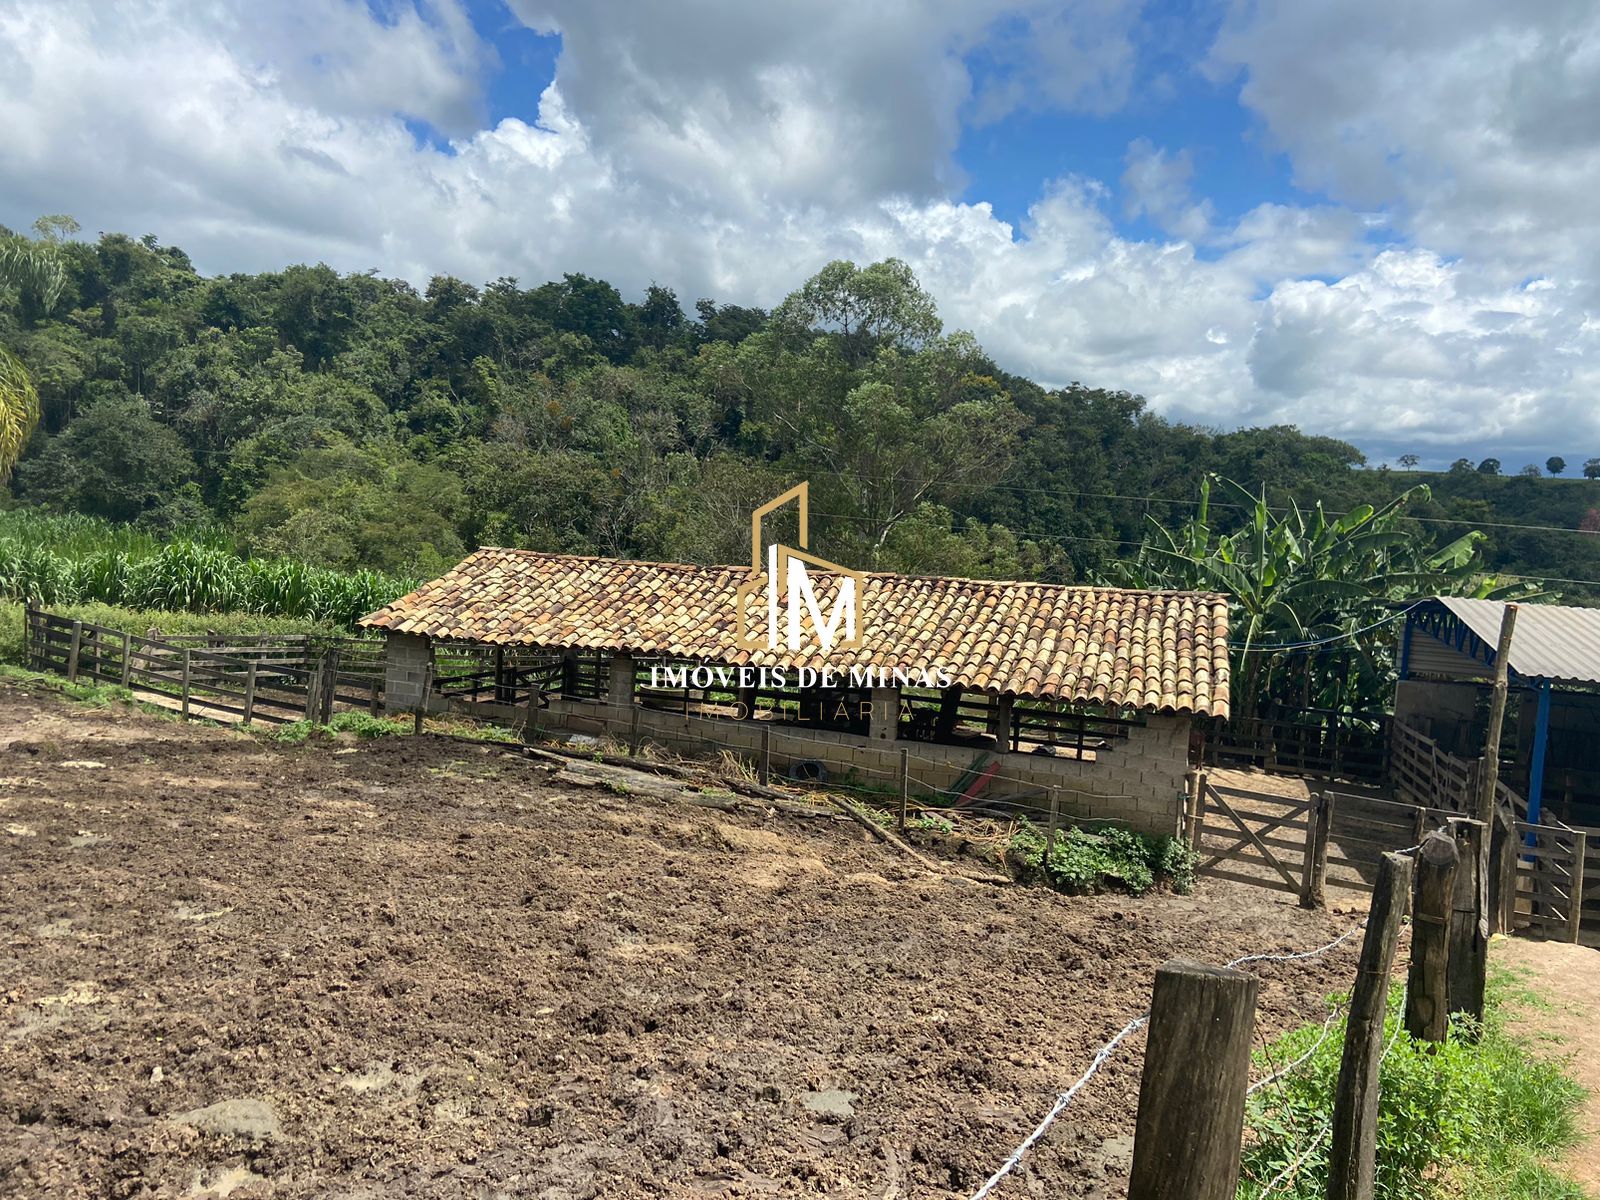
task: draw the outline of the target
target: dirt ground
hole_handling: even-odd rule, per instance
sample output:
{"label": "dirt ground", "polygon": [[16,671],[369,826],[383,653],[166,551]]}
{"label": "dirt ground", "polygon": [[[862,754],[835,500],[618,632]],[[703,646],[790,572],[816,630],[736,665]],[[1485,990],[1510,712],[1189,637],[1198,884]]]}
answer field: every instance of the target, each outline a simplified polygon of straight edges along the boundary
{"label": "dirt ground", "polygon": [[1522,1013],[1527,1033],[1567,1061],[1567,1072],[1590,1090],[1580,1123],[1585,1139],[1568,1154],[1564,1167],[1591,1194],[1600,1195],[1600,951],[1587,946],[1521,938],[1496,938],[1491,945],[1491,960],[1519,972],[1547,1006]]}
{"label": "dirt ground", "polygon": [[[231,730],[77,707],[0,682],[0,1195],[80,1197],[188,1196],[874,1197],[965,1197],[998,1165],[1110,1035],[1145,1006],[1155,966],[1178,955],[1217,963],[1245,952],[1307,950],[1349,927],[1351,915],[1302,913],[1286,895],[1210,882],[1195,896],[1073,898],[929,875],[855,826],[552,785],[548,771],[507,750],[431,736],[287,747]],[[1129,1041],[1000,1192],[1003,1197],[1124,1194],[1143,1037]],[[1260,1037],[1325,1014],[1321,996],[1349,984],[1358,940],[1319,960],[1261,966]]]}

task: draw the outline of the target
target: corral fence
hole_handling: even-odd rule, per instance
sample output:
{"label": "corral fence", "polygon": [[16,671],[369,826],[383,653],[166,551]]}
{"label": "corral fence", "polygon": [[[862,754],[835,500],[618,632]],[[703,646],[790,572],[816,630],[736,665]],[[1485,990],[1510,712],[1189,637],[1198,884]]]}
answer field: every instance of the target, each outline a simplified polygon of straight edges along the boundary
{"label": "corral fence", "polygon": [[[1389,727],[1390,795],[1324,785],[1305,798],[1219,785],[1200,773],[1192,785],[1187,830],[1190,845],[1198,853],[1197,874],[1297,894],[1304,902],[1324,888],[1369,892],[1382,854],[1417,845],[1429,830],[1476,812],[1481,766],[1446,752],[1434,740],[1400,723]],[[1523,932],[1578,941],[1585,930],[1600,930],[1600,890],[1587,883],[1600,878],[1600,828],[1573,827],[1552,819],[1529,823],[1527,800],[1502,782],[1497,783],[1494,826],[1488,832],[1498,927],[1509,933]]]}
{"label": "corral fence", "polygon": [[303,720],[326,722],[336,709],[380,712],[383,698],[384,662],[382,643],[365,639],[316,637],[300,634],[243,636],[138,634],[29,608],[25,617],[25,658],[30,669],[60,674],[72,681],[86,680],[125,687],[141,698],[189,717],[245,724],[285,724]]}
{"label": "corral fence", "polygon": [[1202,760],[1209,766],[1254,768],[1268,772],[1349,781],[1375,785],[1383,783],[1388,767],[1391,718],[1385,714],[1365,714],[1319,709],[1309,709],[1254,717],[1239,717],[1217,724],[1207,733]]}

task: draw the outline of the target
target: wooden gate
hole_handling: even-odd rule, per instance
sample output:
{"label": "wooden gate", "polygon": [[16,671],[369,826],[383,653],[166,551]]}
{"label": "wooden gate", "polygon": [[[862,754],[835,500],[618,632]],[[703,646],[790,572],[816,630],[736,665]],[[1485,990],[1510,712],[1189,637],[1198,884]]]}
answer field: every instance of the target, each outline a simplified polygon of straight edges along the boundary
{"label": "wooden gate", "polygon": [[1201,780],[1197,820],[1190,840],[1199,857],[1196,874],[1301,894],[1307,877],[1316,801],[1215,785],[1208,780]]}
{"label": "wooden gate", "polygon": [[1516,836],[1514,851],[1517,857],[1516,888],[1510,919],[1512,932],[1527,930],[1578,942],[1586,902],[1585,883],[1589,854],[1585,831],[1545,825],[1533,825],[1519,821],[1513,826]]}

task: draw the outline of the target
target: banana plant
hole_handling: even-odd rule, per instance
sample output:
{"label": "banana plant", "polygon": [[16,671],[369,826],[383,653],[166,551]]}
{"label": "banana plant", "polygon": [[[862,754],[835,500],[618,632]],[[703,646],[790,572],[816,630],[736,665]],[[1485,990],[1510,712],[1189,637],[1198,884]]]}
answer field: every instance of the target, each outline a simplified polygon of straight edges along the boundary
{"label": "banana plant", "polygon": [[[1256,494],[1230,480],[1214,477],[1203,480],[1196,514],[1171,530],[1152,518],[1146,537],[1133,559],[1116,565],[1110,581],[1124,586],[1220,591],[1230,596],[1234,710],[1240,716],[1262,715],[1274,705],[1370,712],[1384,707],[1392,680],[1395,619],[1407,603],[1433,594],[1528,599],[1544,594],[1536,585],[1499,580],[1484,571],[1481,560],[1482,532],[1471,531],[1436,549],[1406,520],[1409,507],[1430,497],[1426,484],[1410,488],[1380,507],[1366,505],[1332,516],[1319,503],[1307,511],[1294,501],[1275,511],[1268,503],[1265,488]],[[1226,489],[1244,521],[1228,534],[1214,530],[1211,514],[1213,482]]]}

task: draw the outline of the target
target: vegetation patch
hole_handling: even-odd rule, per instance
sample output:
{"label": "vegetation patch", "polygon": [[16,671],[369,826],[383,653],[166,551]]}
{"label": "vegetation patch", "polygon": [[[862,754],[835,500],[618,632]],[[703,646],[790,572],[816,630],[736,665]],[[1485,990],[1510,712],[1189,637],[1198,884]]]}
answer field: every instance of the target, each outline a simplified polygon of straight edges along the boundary
{"label": "vegetation patch", "polygon": [[1057,832],[1047,852],[1046,835],[1024,818],[1006,847],[1005,860],[1026,881],[1042,883],[1069,894],[1087,894],[1115,887],[1140,896],[1163,882],[1182,895],[1191,890],[1194,882],[1195,855],[1180,840],[1169,837],[1154,837],[1115,827],[1094,831],[1074,826]]}
{"label": "vegetation patch", "polygon": [[296,618],[344,627],[410,590],[414,581],[371,570],[342,571],[316,567],[294,559],[259,559],[239,555],[225,536],[202,528],[167,537],[89,517],[14,509],[0,514],[0,596],[45,607],[97,603],[125,608],[209,614],[237,613]]}
{"label": "vegetation patch", "polygon": [[[1387,1200],[1416,1200],[1436,1196],[1459,1196],[1471,1200],[1583,1200],[1583,1190],[1544,1164],[1578,1141],[1577,1113],[1585,1090],[1563,1073],[1562,1065],[1508,1031],[1504,1012],[1517,982],[1508,971],[1491,973],[1483,1027],[1476,1030],[1460,1016],[1452,1021],[1452,1035],[1442,1046],[1413,1040],[1403,1030],[1403,1002],[1398,989],[1391,989],[1380,1083],[1376,1193]],[[1328,1173],[1328,1127],[1343,1045],[1343,1021],[1336,1018],[1332,1026],[1307,1025],[1273,1042],[1257,1055],[1257,1073],[1265,1075],[1306,1058],[1279,1082],[1257,1092],[1249,1101],[1240,1200],[1274,1197],[1322,1200]]]}

